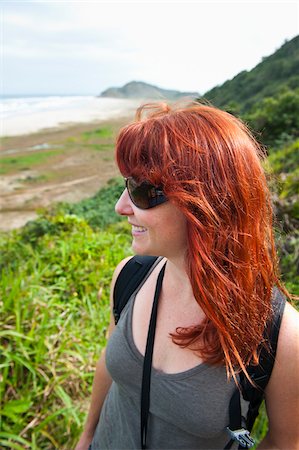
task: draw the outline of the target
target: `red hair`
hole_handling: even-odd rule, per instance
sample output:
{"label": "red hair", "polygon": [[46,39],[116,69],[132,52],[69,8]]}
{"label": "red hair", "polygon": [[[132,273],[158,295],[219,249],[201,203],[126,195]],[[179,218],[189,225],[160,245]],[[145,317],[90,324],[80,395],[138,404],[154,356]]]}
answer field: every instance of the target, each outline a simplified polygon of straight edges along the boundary
{"label": "red hair", "polygon": [[163,186],[163,190],[171,202],[179,207],[188,220],[188,249],[186,257],[187,270],[195,298],[206,315],[205,322],[189,328],[179,328],[171,335],[174,342],[181,346],[196,349],[204,361],[214,364],[225,364],[229,373],[234,374],[251,362],[258,363],[258,348],[263,340],[263,333],[271,314],[271,295],[275,283],[284,291],[278,279],[278,267],[272,227],[272,208],[265,175],[261,163],[263,151],[244,124],[232,115],[211,106],[195,103],[185,107],[171,109],[168,104],[147,104],[137,110],[136,121],[121,130],[117,140],[116,149],[117,163],[122,174]]}

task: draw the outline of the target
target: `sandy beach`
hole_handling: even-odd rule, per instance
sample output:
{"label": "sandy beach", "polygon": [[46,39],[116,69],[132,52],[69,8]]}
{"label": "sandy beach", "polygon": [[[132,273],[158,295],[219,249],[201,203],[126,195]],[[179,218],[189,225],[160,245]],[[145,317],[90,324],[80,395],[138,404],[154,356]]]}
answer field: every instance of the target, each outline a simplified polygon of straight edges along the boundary
{"label": "sandy beach", "polygon": [[67,127],[71,124],[86,124],[95,121],[114,119],[124,114],[132,114],[143,100],[133,99],[103,98],[92,96],[37,96],[35,97],[10,97],[1,99],[0,120],[0,136],[12,136],[29,134],[38,132],[42,130],[63,127]]}
{"label": "sandy beach", "polygon": [[114,161],[114,147],[115,137],[120,127],[133,120],[133,109],[116,117],[105,120],[99,120],[88,123],[65,124],[61,126],[38,131],[34,133],[1,138],[0,161],[0,230],[5,231],[20,227],[37,216],[36,210],[57,201],[75,202],[93,195],[113,177],[120,175]]}

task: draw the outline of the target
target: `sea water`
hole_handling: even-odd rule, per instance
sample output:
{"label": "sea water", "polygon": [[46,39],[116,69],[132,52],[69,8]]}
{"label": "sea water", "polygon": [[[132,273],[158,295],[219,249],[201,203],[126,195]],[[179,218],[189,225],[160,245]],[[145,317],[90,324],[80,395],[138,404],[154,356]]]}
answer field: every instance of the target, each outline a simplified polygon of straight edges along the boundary
{"label": "sea water", "polygon": [[104,98],[92,96],[58,96],[6,97],[0,100],[0,136],[9,136],[26,134],[36,132],[44,129],[65,126],[76,123],[85,123],[95,121],[108,119],[126,115],[132,115],[136,108],[142,102],[136,99],[132,100],[126,99]]}

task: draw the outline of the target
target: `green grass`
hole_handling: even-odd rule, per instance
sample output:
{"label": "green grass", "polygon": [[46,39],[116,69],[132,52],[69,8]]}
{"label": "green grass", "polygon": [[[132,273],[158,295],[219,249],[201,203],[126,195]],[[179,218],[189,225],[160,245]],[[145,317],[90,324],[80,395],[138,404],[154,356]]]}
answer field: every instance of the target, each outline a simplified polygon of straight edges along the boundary
{"label": "green grass", "polygon": [[112,151],[114,148],[114,141],[113,143],[114,133],[112,127],[103,127],[101,128],[90,131],[85,132],[80,135],[79,139],[83,145],[87,145],[90,149],[98,151]]}
{"label": "green grass", "polygon": [[50,180],[51,179],[51,175],[49,174],[40,174],[42,175],[32,176],[30,175],[25,178],[21,178],[17,181],[21,181],[23,183],[30,184],[34,184],[43,183]]}
{"label": "green grass", "polygon": [[47,226],[40,235],[33,235],[31,228],[1,236],[2,272],[0,288],[1,301],[1,363],[2,375],[0,391],[1,407],[0,446],[12,448],[52,449],[69,449],[73,447],[80,431],[85,414],[85,400],[89,397],[95,362],[106,342],[105,336],[109,319],[109,289],[113,268],[125,256],[130,253],[130,239],[125,225],[113,225],[106,231],[94,231],[84,220],[75,216],[57,215],[48,218]]}
{"label": "green grass", "polygon": [[[114,268],[121,259],[131,253],[130,247],[131,237],[127,222],[111,224],[106,223],[105,229],[91,228],[83,218],[65,213],[52,213],[41,217],[18,231],[0,235],[1,267],[0,298],[6,301],[1,302],[1,320],[0,343],[2,377],[0,387],[1,408],[0,447],[21,449],[72,449],[80,434],[87,410],[87,401],[90,395],[95,363],[106,344],[106,333],[109,320],[109,287]],[[267,420],[263,412],[255,427],[254,435],[259,441],[267,430]]]}
{"label": "green grass", "polygon": [[0,345],[2,378],[0,384],[0,447],[22,449],[69,449],[74,447],[84,422],[96,361],[106,343],[106,334],[109,317],[109,288],[113,271],[118,262],[130,253],[130,233],[127,223],[115,222],[114,204],[123,188],[122,180],[112,182],[95,196],[76,205],[60,204],[47,210],[41,210],[39,218],[17,231],[0,234],[0,300]]}
{"label": "green grass", "polygon": [[299,150],[299,138],[291,144],[287,146],[283,147],[278,150],[271,152],[268,158],[268,162],[274,173],[290,173],[298,168]]}
{"label": "green grass", "polygon": [[61,152],[61,148],[56,150],[46,151],[40,152],[36,152],[24,155],[12,157],[10,156],[0,158],[0,174],[6,174],[10,173],[29,169],[37,165],[45,162],[54,156]]}
{"label": "green grass", "polygon": [[75,136],[71,136],[66,139],[60,144],[69,149],[69,150],[92,151],[112,151],[114,148],[115,131],[113,127],[107,126],[103,126],[103,127],[89,131],[87,131]]}
{"label": "green grass", "polygon": [[53,213],[60,211],[61,213],[74,214],[84,218],[93,228],[98,228],[103,229],[108,225],[122,220],[122,218],[116,214],[114,209],[116,201],[120,196],[124,189],[124,183],[123,178],[119,177],[109,181],[107,186],[98,191],[93,197],[83,200],[75,204],[61,203],[53,207]]}
{"label": "green grass", "polygon": [[251,434],[255,441],[255,446],[254,444],[253,450],[257,450],[256,449],[258,445],[265,436],[267,432],[268,428],[268,421],[266,413],[265,405],[264,401],[260,408],[260,413],[255,423]]}
{"label": "green grass", "polygon": [[113,136],[113,131],[111,127],[103,127],[98,129],[97,129],[90,131],[89,131],[82,133],[82,135],[83,139],[88,140],[102,138],[112,138]]}
{"label": "green grass", "polygon": [[115,146],[113,145],[115,144],[90,144],[90,146],[93,150],[100,151],[111,151],[111,154]]}

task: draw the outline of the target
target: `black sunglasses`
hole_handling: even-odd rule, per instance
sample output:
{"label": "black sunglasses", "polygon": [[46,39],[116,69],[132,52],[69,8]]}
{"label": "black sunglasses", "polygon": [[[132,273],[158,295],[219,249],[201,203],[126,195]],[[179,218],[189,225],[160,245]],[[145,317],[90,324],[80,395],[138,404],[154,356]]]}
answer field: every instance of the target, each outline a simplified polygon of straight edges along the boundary
{"label": "black sunglasses", "polygon": [[168,200],[160,187],[156,187],[153,185],[147,182],[138,183],[134,178],[130,177],[125,178],[125,185],[128,191],[130,198],[134,205],[141,209],[149,209],[161,204]]}

